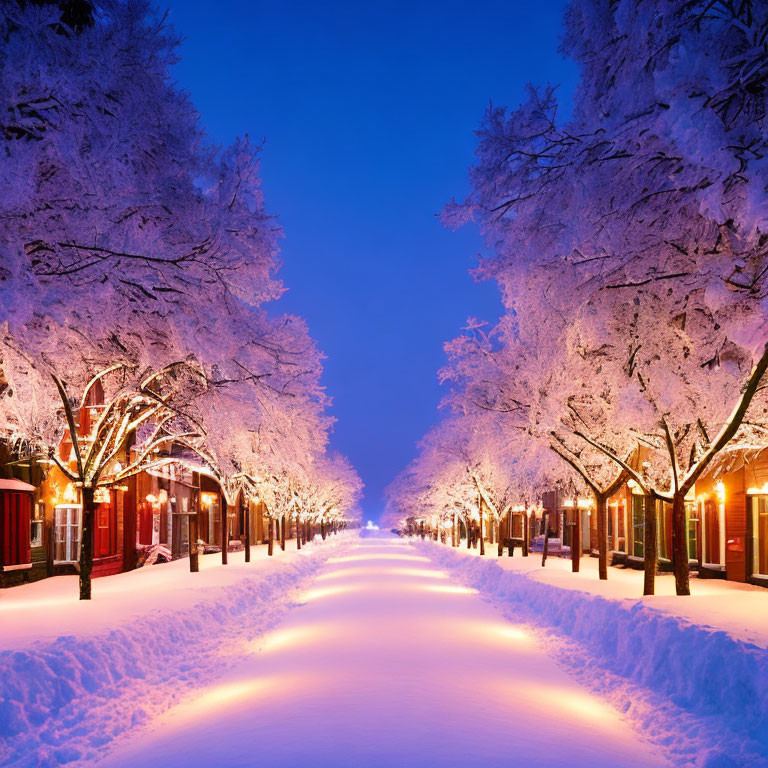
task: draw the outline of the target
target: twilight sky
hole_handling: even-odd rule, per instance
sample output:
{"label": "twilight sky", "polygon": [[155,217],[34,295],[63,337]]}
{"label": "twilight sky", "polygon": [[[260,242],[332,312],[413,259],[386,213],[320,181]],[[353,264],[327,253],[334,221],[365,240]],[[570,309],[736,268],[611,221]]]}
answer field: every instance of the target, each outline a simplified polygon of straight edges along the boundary
{"label": "twilight sky", "polygon": [[442,343],[457,334],[467,316],[495,319],[500,306],[494,285],[474,283],[468,273],[482,244],[475,228],[446,232],[436,216],[451,196],[462,197],[474,149],[473,131],[488,103],[518,105],[527,81],[561,83],[561,96],[567,103],[576,79],[575,67],[556,53],[564,0],[437,1],[383,2],[218,0],[156,0],[170,9],[169,20],[185,39],[175,75],[190,94],[211,137],[222,143],[247,132],[255,142],[265,138],[262,171],[267,209],[278,216],[285,231],[282,276],[290,290],[276,307],[307,317],[311,332],[327,355],[325,382],[334,400],[334,446],[349,456],[366,484],[365,517],[377,519],[383,507],[382,489],[415,454],[415,443],[434,421],[441,394],[435,375],[443,360]]}

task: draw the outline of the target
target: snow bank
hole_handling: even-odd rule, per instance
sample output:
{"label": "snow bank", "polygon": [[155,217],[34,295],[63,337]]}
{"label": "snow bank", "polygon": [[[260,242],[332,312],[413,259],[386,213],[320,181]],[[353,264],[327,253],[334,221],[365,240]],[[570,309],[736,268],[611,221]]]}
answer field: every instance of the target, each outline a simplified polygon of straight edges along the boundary
{"label": "snow bank", "polygon": [[726,632],[693,624],[682,618],[658,611],[637,600],[616,600],[540,582],[529,573],[503,569],[496,560],[480,558],[431,542],[416,545],[435,561],[504,609],[512,609],[514,614],[576,642],[588,652],[591,663],[638,686],[661,695],[683,710],[697,716],[711,733],[702,735],[711,744],[718,731],[736,738],[727,738],[731,748],[738,743],[741,756],[739,764],[768,765],[768,650],[733,637]]}
{"label": "snow bank", "polygon": [[291,595],[309,581],[319,567],[349,539],[345,536],[312,545],[225,587],[204,590],[195,606],[180,609],[170,600],[137,618],[129,617],[113,630],[94,634],[68,634],[32,647],[0,652],[0,765],[18,768],[55,766],[74,762],[91,763],[109,741],[165,710],[192,689],[222,673],[242,656],[245,643],[272,627],[292,605]]}

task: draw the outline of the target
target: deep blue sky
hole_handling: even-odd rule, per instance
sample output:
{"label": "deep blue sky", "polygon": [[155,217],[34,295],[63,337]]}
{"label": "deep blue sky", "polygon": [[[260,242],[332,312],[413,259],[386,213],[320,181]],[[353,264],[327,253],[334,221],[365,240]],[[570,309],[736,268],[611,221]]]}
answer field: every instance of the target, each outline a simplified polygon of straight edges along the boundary
{"label": "deep blue sky", "polygon": [[577,73],[556,52],[565,0],[482,2],[311,2],[231,0],[157,0],[170,9],[169,20],[184,37],[176,78],[190,94],[211,137],[222,144],[245,132],[257,141],[265,139],[262,170],[267,209],[278,216],[285,231],[283,277],[290,290],[278,306],[307,317],[312,333],[327,355],[325,380],[338,418],[332,444],[350,457],[366,483],[365,517],[379,517],[384,487],[415,454],[415,443],[435,419],[440,396],[435,373],[443,361],[442,343],[457,334],[468,315],[494,319],[500,308],[495,286],[474,283],[467,273],[483,244],[475,228],[446,232],[436,216],[451,196],[462,197],[475,145],[473,132],[488,103],[518,105],[527,81],[561,83],[561,94],[568,103]]}

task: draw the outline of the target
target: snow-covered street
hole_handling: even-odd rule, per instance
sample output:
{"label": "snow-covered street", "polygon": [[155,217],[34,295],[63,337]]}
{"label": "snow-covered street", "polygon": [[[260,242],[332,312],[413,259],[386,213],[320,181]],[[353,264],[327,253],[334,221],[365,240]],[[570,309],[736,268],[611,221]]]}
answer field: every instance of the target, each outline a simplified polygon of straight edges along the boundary
{"label": "snow-covered street", "polygon": [[463,587],[406,541],[384,538],[355,540],[327,561],[296,606],[276,628],[255,641],[241,662],[149,725],[126,734],[101,764],[108,766],[155,764],[170,766],[428,766],[506,765],[653,766],[666,764],[659,750],[648,743],[609,704],[570,678],[530,626],[506,621],[470,588]]}
{"label": "snow-covered street", "polygon": [[589,0],[434,2],[208,3],[197,0],[0,0],[0,756],[0,768],[501,768],[768,768],[768,0]]}

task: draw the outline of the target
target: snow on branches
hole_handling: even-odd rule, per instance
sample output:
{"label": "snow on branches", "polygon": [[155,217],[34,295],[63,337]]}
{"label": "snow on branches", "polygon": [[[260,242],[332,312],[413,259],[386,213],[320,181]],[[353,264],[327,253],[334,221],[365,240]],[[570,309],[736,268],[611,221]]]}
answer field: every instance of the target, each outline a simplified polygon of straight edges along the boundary
{"label": "snow on branches", "polygon": [[[243,137],[224,149],[208,145],[192,103],[172,82],[168,67],[176,60],[178,39],[165,20],[148,3],[98,0],[77,5],[12,1],[0,10],[0,142],[0,438],[20,452],[51,458],[84,493],[146,468],[151,461],[190,455],[220,482],[226,496],[246,476],[251,490],[267,476],[280,481],[298,465],[315,467],[314,485],[344,486],[324,494],[339,509],[352,509],[359,489],[352,470],[325,455],[331,421],[325,412],[328,402],[320,384],[322,358],[300,317],[270,317],[265,306],[281,295],[278,249],[281,228],[265,210],[258,169],[260,149]],[[100,417],[86,433],[78,415],[98,385]],[[58,457],[62,440],[72,446],[71,456]],[[91,523],[85,503],[85,528]]]}
{"label": "snow on branches", "polygon": [[[768,361],[768,165],[768,9],[764,3],[663,0],[573,0],[566,11],[562,50],[579,64],[581,75],[572,118],[565,121],[559,116],[556,88],[529,86],[524,102],[515,109],[490,107],[481,125],[468,197],[445,208],[444,221],[451,226],[475,220],[485,235],[490,254],[481,260],[475,274],[498,282],[507,313],[492,330],[472,322],[464,335],[447,345],[449,361],[442,378],[451,382],[450,405],[461,414],[468,436],[489,420],[518,439],[517,456],[546,448],[595,493],[598,500],[628,476],[647,494],[673,504],[675,569],[678,592],[688,593],[683,499],[720,453],[764,446],[768,419],[764,374]],[[549,462],[542,462],[538,474],[555,478]],[[490,446],[495,428],[481,429]]]}

